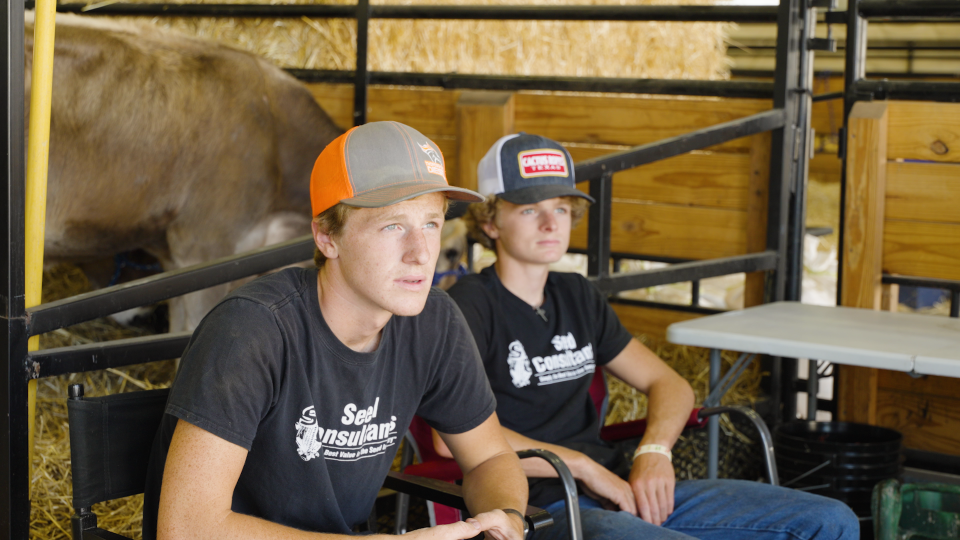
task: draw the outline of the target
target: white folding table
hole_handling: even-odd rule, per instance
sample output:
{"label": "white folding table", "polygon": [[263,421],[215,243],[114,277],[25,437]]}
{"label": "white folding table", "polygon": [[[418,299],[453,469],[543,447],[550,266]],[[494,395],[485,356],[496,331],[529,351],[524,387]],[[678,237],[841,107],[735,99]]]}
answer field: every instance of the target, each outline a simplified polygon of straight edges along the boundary
{"label": "white folding table", "polygon": [[[960,377],[960,319],[849,308],[808,305],[795,302],[778,302],[672,324],[667,331],[667,339],[672,343],[710,348],[710,385],[712,391],[719,381],[720,349],[733,350],[748,354],[762,354],[790,358],[806,358],[811,360],[811,373],[815,373],[816,359],[841,364],[908,372],[919,375],[933,375]],[[708,476],[715,479],[717,472],[719,429],[718,418],[710,418],[709,432]],[[808,411],[816,411],[816,387],[808,388]]]}

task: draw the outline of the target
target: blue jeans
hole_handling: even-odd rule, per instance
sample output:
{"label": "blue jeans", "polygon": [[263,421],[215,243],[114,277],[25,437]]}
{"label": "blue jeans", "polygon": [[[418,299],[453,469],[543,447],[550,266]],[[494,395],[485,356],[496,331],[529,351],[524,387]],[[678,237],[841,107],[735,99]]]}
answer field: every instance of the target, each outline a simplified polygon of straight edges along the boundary
{"label": "blue jeans", "polygon": [[[678,482],[675,489],[675,510],[662,526],[655,526],[625,512],[604,510],[597,501],[582,495],[579,499],[584,540],[689,540],[693,538],[708,540],[859,540],[859,522],[851,509],[839,501],[795,490],[754,482],[735,480],[695,480]],[[534,540],[570,540],[565,504],[562,499],[544,508],[554,517],[555,525],[535,534]]]}

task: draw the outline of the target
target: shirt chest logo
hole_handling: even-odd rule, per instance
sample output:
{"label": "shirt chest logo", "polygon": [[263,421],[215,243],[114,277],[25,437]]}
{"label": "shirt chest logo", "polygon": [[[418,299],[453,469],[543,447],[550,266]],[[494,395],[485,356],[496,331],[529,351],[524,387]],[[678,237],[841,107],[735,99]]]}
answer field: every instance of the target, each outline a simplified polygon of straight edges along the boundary
{"label": "shirt chest logo", "polygon": [[384,454],[397,443],[396,417],[391,415],[389,421],[380,423],[372,422],[378,416],[379,396],[372,406],[360,410],[353,402],[344,407],[339,426],[335,428],[323,428],[317,418],[316,409],[312,405],[303,409],[300,419],[294,424],[296,431],[295,438],[298,456],[304,461],[309,461],[322,455],[326,460],[341,461],[355,461]]}
{"label": "shirt chest logo", "polygon": [[508,345],[509,351],[507,359],[512,380],[515,387],[520,388],[524,387],[530,384],[530,380],[532,373],[529,360],[522,344],[518,339]]}
{"label": "shirt chest logo", "polygon": [[550,341],[557,353],[555,354],[528,358],[523,345],[518,339],[508,345],[508,354],[507,358],[513,385],[519,389],[530,385],[532,378],[536,379],[538,387],[573,380],[595,372],[595,360],[591,342],[578,349],[578,345],[572,333],[563,335],[555,335]]}

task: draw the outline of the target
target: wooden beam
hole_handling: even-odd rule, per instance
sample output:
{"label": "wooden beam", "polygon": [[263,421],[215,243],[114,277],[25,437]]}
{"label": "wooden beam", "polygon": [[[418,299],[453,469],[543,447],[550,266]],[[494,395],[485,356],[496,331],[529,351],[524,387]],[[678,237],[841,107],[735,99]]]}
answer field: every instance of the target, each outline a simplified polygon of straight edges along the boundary
{"label": "wooden beam", "polygon": [[913,159],[929,161],[960,163],[960,103],[944,103],[909,101],[891,101],[889,117],[890,132],[888,152],[889,159]]}
{"label": "wooden beam", "polygon": [[[743,211],[711,208],[617,201],[612,204],[611,251],[693,259],[717,258],[744,254],[746,250],[747,213]],[[586,248],[587,219],[583,219],[571,234],[571,247]]]}
{"label": "wooden beam", "polygon": [[[748,194],[746,253],[762,252],[766,247],[767,213],[770,172],[771,148],[771,135],[769,132],[752,137],[752,144],[750,156],[750,174]],[[762,304],[764,300],[765,280],[766,276],[765,272],[746,273],[744,296],[744,308]]]}
{"label": "wooden beam", "polygon": [[459,178],[457,186],[477,190],[477,165],[489,149],[499,138],[515,132],[514,127],[515,100],[513,93],[506,92],[463,91],[456,105],[458,137]]}
{"label": "wooden beam", "polygon": [[[368,93],[368,122],[391,120],[409,125],[435,141],[445,138],[455,139],[457,135],[456,116],[456,105],[462,91],[454,90],[395,88],[380,86],[371,86]],[[353,85],[311,83],[306,85],[318,103],[343,130],[352,127]]]}
{"label": "wooden beam", "polygon": [[[870,309],[880,309],[882,296],[881,267],[888,116],[886,103],[858,102],[852,109],[848,123],[847,148],[847,180],[844,249],[844,264],[842,270],[842,305]],[[840,366],[839,376],[838,414],[839,420],[875,424],[877,411],[877,369]]]}
{"label": "wooden beam", "polygon": [[842,306],[879,309],[881,291],[880,287],[884,213],[884,200],[886,171],[887,123],[888,118],[887,105],[882,102],[859,102],[854,106],[848,122],[846,211],[845,216],[844,260],[842,279]]}
{"label": "wooden beam", "polygon": [[887,162],[887,175],[885,219],[949,223],[960,224],[960,166],[952,164],[901,162]]}
{"label": "wooden beam", "polygon": [[[702,100],[651,99],[632,96],[588,96],[521,93],[517,95],[516,129],[539,134],[564,143],[606,144],[631,146],[645,144],[769,110],[772,104],[769,100],[746,99]],[[749,138],[741,138],[710,149],[722,148],[728,151],[748,152],[751,144]]]}
{"label": "wooden beam", "polygon": [[665,340],[667,326],[674,323],[701,317],[697,314],[684,312],[636,306],[615,303],[611,303],[611,307],[617,314],[621,322],[630,333],[636,335],[646,335],[652,339],[658,341]]}
{"label": "wooden beam", "polygon": [[916,221],[886,220],[884,225],[883,248],[883,269],[888,273],[954,280],[960,280],[960,224],[931,223]]}
{"label": "wooden beam", "polygon": [[[748,204],[750,155],[737,153],[711,153],[698,152],[685,154],[614,174],[613,197],[617,199],[745,210]],[[622,146],[573,146],[566,147],[576,162],[622,150]]]}

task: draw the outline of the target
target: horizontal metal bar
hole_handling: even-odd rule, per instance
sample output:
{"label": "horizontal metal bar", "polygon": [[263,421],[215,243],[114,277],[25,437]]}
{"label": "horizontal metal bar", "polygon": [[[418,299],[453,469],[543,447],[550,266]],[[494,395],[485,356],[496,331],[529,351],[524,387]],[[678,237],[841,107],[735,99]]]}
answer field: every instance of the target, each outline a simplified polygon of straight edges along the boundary
{"label": "horizontal metal bar", "polygon": [[784,127],[785,117],[783,109],[771,110],[670,138],[584,161],[575,164],[576,176],[579,181],[598,179],[604,173],[624,170],[736,139]]}
{"label": "horizontal metal bar", "polygon": [[931,18],[948,19],[960,19],[960,3],[956,0],[862,0],[859,4],[859,11],[862,17],[873,19],[889,18],[910,19],[927,19]]}
{"label": "horizontal metal bar", "polygon": [[[466,89],[510,91],[531,90],[678,95],[770,99],[773,92],[773,83],[760,81],[729,81],[572,77],[535,76],[525,77],[511,76],[427,73],[381,72],[370,72],[370,84],[441,87],[447,89]],[[292,75],[302,81],[312,83],[354,83],[354,71],[294,69],[286,69]]]}
{"label": "horizontal metal bar", "polygon": [[939,279],[922,277],[882,274],[882,283],[887,284],[895,284],[907,286],[933,288],[954,291],[960,291],[960,281]]}
{"label": "horizontal metal bar", "polygon": [[287,242],[185,268],[98,290],[57,301],[44,304],[28,310],[28,331],[31,336],[40,334],[135,307],[151,304],[166,299],[269,271],[280,267],[312,259],[314,247],[313,239],[308,235]]}
{"label": "horizontal metal bar", "polygon": [[[673,264],[685,262],[689,262],[696,259],[668,257],[664,256],[644,254],[621,252],[611,252],[611,258],[625,260],[632,260],[658,262]],[[587,254],[589,250],[577,248],[568,248],[568,253],[579,254]]]}
{"label": "horizontal metal bar", "polygon": [[116,340],[105,342],[42,350],[29,353],[26,362],[27,379],[50,377],[72,373],[100,370],[176,358],[181,356],[193,332],[180,332]]}
{"label": "horizontal metal bar", "polygon": [[960,102],[960,82],[915,81],[881,80],[863,79],[855,83],[852,90],[855,95],[866,94],[872,94],[875,100],[904,100],[950,102]]}
{"label": "horizontal metal bar", "polygon": [[819,102],[833,100],[838,99],[843,99],[845,93],[841,92],[833,92],[813,96],[812,99],[813,102]]}
{"label": "horizontal metal bar", "polygon": [[678,264],[656,269],[618,274],[602,278],[590,278],[603,295],[611,295],[623,291],[673,283],[690,281],[744,272],[755,272],[775,269],[778,255],[775,251],[765,251],[763,252],[724,258],[712,259]]}
{"label": "horizontal metal bar", "polygon": [[698,314],[705,315],[711,315],[723,313],[726,311],[687,304],[675,304],[618,297],[619,296],[610,296],[608,299],[609,303],[623,305],[647,308]]}
{"label": "horizontal metal bar", "polygon": [[467,510],[462,494],[462,486],[440,480],[390,471],[384,480],[383,487],[401,492],[463,510]]}
{"label": "horizontal metal bar", "polygon": [[[505,20],[637,21],[722,22],[756,23],[776,21],[776,7],[726,6],[499,6],[475,5],[471,6],[435,5],[373,5],[371,9],[371,18],[390,19]],[[356,5],[266,4],[147,4],[115,3],[85,11],[87,4],[71,3],[57,5],[58,11],[99,15],[184,16],[291,18],[307,17],[328,18],[355,18]]]}

